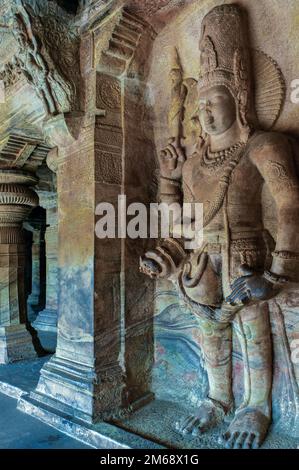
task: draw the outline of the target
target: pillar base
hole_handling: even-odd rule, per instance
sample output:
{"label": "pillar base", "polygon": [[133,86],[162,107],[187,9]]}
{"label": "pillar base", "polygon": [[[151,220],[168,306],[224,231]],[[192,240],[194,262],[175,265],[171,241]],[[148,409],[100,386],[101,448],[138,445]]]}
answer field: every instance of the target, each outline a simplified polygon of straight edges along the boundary
{"label": "pillar base", "polygon": [[36,390],[30,393],[30,397],[36,401],[53,408],[71,417],[76,418],[89,423],[93,422],[93,395],[95,376],[94,369],[65,359],[58,358],[54,356],[44,366],[41,370],[41,375]]}
{"label": "pillar base", "polygon": [[35,390],[30,393],[30,398],[42,405],[50,407],[67,416],[73,418],[92,424],[103,420],[116,419],[131,413],[144,406],[154,399],[154,394],[150,392],[140,399],[133,403],[127,404],[120,402],[124,386],[120,372],[117,380],[111,376],[108,381],[99,379],[95,373],[95,369],[69,360],[53,356],[44,366],[41,370],[38,384]]}
{"label": "pillar base", "polygon": [[6,364],[22,360],[32,359],[38,356],[37,355],[33,345],[33,341],[31,335],[27,330],[25,325],[21,324],[22,325],[0,326],[0,364]]}
{"label": "pillar base", "polygon": [[45,309],[39,313],[35,320],[32,324],[32,326],[37,332],[40,343],[44,350],[51,353],[55,353],[57,344],[57,319],[58,313],[54,310]]}

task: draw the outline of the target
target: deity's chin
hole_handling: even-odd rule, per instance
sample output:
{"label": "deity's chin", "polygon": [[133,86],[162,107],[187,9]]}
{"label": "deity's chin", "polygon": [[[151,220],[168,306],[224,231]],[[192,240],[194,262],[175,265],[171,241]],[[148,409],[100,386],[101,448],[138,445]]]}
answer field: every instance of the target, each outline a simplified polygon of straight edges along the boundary
{"label": "deity's chin", "polygon": [[230,126],[227,128],[223,129],[219,129],[213,125],[205,125],[204,128],[205,133],[211,136],[219,136],[224,134],[232,127]]}
{"label": "deity's chin", "polygon": [[215,125],[215,121],[213,124],[204,124],[203,127],[204,131],[208,136],[212,136],[217,137],[223,136],[223,138],[229,138],[229,136],[237,134],[239,135],[240,131],[240,128],[237,120],[232,121],[234,122],[230,122],[225,124],[223,123],[219,125]]}

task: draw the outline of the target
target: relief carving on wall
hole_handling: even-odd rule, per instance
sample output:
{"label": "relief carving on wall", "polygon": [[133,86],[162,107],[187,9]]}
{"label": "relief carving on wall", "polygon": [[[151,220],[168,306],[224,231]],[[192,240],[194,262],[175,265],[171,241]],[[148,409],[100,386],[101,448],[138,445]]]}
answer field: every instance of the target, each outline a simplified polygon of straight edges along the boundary
{"label": "relief carving on wall", "polygon": [[[172,91],[169,118],[169,142],[160,159],[160,200],[169,204],[176,202],[199,202],[203,204],[204,241],[200,248],[192,250],[185,247],[184,240],[171,237],[161,242],[156,249],[147,252],[141,260],[140,271],[155,279],[167,278],[173,282],[185,304],[198,319],[201,332],[201,346],[209,383],[209,395],[199,404],[197,412],[177,424],[178,432],[195,436],[207,431],[223,422],[226,416],[235,414],[222,439],[223,445],[229,448],[257,448],[263,443],[272,420],[271,398],[274,361],[283,361],[290,377],[289,383],[293,391],[293,410],[287,412],[292,421],[297,419],[299,393],[286,334],[282,343],[282,355],[272,357],[272,332],[283,331],[283,317],[277,311],[281,296],[298,283],[299,238],[298,234],[299,186],[297,175],[294,142],[285,135],[270,131],[280,114],[284,102],[285,92],[284,80],[277,64],[267,55],[249,48],[244,12],[236,4],[219,6],[210,11],[203,20],[200,43],[201,67],[199,80],[185,79],[178,53],[175,54],[171,74]],[[244,367],[244,396],[240,406],[235,407],[232,389],[232,329],[239,338]],[[270,234],[263,223],[267,215],[261,212],[262,188],[267,188],[277,207],[276,233]]]}
{"label": "relief carving on wall", "polygon": [[4,83],[5,89],[7,89],[12,86],[16,84],[20,78],[22,71],[20,66],[17,61],[13,61],[13,62],[4,65],[4,66],[0,72],[0,78]]}
{"label": "relief carving on wall", "polygon": [[[80,107],[80,101],[78,97],[80,86],[79,49],[79,38],[74,27],[70,28],[70,18],[61,18],[61,10],[57,11],[58,6],[51,4],[30,4],[24,0],[12,6],[10,12],[5,19],[7,32],[11,33],[15,39],[18,49],[11,61],[2,68],[0,75],[7,88],[12,87],[23,74],[41,99],[44,105],[46,113],[50,115],[57,115]],[[63,50],[63,54],[59,51]]]}

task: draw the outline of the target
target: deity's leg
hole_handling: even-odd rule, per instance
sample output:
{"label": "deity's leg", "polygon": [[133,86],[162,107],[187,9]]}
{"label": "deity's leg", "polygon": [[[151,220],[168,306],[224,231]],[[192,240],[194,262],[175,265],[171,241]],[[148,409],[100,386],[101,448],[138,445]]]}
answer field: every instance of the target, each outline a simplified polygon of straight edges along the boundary
{"label": "deity's leg", "polygon": [[189,416],[176,426],[177,430],[183,434],[191,433],[197,435],[210,429],[220,423],[224,418],[226,413],[231,409],[232,403],[232,368],[231,363],[232,341],[232,333],[230,325],[221,325],[214,322],[202,320],[200,324],[200,328],[202,333],[202,340],[201,344],[205,361],[209,384],[209,393],[207,399],[203,400],[199,406],[196,414]]}
{"label": "deity's leg", "polygon": [[268,303],[261,303],[244,308],[236,319],[236,329],[239,334],[242,343],[244,367],[244,382],[245,390],[243,403],[236,412],[235,416],[228,430],[224,436],[225,445],[229,448],[256,448],[260,446],[264,439],[267,433],[271,419],[271,398],[272,376],[272,354],[271,331],[269,319]]}

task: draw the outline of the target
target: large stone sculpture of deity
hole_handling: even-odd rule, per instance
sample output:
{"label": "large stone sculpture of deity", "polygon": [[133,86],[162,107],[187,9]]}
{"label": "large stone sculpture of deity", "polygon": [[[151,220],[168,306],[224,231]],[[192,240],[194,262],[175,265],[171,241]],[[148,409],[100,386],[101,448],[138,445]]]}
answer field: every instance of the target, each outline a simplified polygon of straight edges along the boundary
{"label": "large stone sculpture of deity", "polygon": [[[162,153],[160,195],[163,202],[198,202],[203,204],[204,242],[199,249],[187,250],[181,240],[173,237],[162,241],[156,249],[150,251],[142,258],[140,270],[154,278],[167,278],[173,281],[187,305],[198,318],[201,331],[201,344],[209,385],[208,396],[201,402],[196,413],[177,424],[177,430],[184,434],[198,435],[220,424],[229,414],[234,416],[222,438],[225,446],[231,448],[258,448],[265,438],[272,420],[271,405],[272,375],[272,346],[268,300],[275,298],[288,283],[296,282],[299,256],[299,183],[297,179],[293,145],[286,135],[258,130],[254,105],[251,57],[243,11],[236,5],[220,5],[207,14],[203,21],[200,48],[201,73],[199,80],[199,119],[202,130],[196,150],[190,155],[184,155],[178,135],[173,135],[172,141]],[[232,389],[232,325],[243,339],[244,387],[243,403],[235,410]],[[266,229],[263,221],[262,192],[265,185],[275,202],[277,211],[277,232],[275,241]],[[178,66],[172,77],[177,100],[173,102],[173,122],[179,122],[180,96],[178,86],[180,75]]]}

